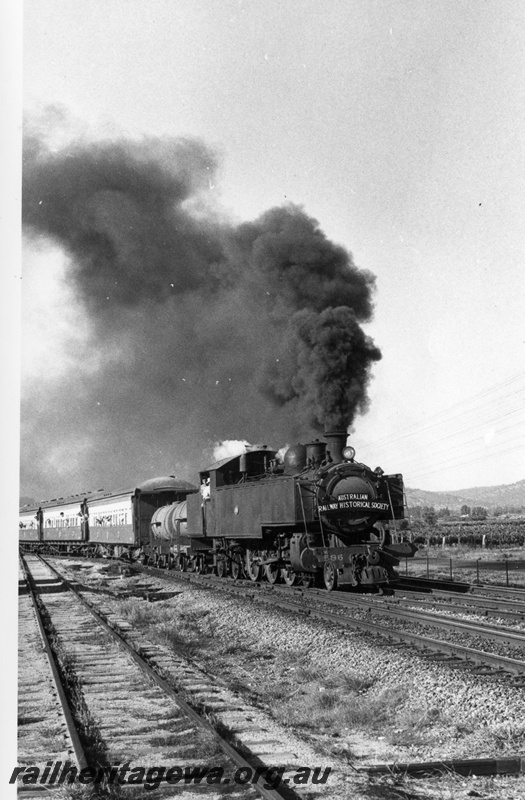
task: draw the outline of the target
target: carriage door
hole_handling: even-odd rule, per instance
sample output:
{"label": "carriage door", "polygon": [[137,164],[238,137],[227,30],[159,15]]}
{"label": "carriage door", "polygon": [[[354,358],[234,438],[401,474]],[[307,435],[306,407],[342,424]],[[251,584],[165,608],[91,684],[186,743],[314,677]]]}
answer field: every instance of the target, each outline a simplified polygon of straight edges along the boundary
{"label": "carriage door", "polygon": [[81,532],[81,539],[84,543],[89,541],[89,509],[88,505],[87,498],[85,498],[80,505],[80,510],[78,514]]}
{"label": "carriage door", "polygon": [[135,529],[137,533],[137,545],[142,545],[149,544],[151,532],[150,525],[154,511],[163,503],[159,503],[160,498],[150,495],[144,495],[140,494],[135,500]]}

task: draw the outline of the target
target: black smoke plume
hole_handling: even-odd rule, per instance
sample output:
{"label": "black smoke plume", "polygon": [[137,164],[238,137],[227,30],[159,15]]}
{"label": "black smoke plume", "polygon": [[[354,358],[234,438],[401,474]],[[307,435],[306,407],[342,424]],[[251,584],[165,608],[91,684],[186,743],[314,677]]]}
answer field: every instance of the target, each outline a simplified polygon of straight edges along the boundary
{"label": "black smoke plume", "polygon": [[25,399],[22,412],[23,491],[39,495],[132,484],[155,474],[176,473],[190,477],[209,460],[210,448],[216,440],[236,438],[263,441],[277,447],[327,426],[348,428],[357,413],[366,410],[370,366],[381,354],[359,325],[371,319],[374,276],[356,267],[349,252],[326,239],[317,222],[295,205],[272,209],[253,222],[235,225],[203,202],[206,187],[215,179],[216,157],[203,143],[194,140],[76,143],[52,152],[38,136],[29,136],[24,153],[23,220],[29,238],[58,244],[69,258],[68,286],[73,289],[78,316],[89,322],[89,338],[78,352],[78,366],[59,382],[44,379]]}

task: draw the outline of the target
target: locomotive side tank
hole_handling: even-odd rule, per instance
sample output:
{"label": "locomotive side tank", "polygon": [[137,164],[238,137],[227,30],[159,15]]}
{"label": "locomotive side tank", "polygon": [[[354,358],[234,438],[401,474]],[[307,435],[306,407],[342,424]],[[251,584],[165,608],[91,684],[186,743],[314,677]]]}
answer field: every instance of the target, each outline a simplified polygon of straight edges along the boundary
{"label": "locomotive side tank", "polygon": [[396,522],[404,518],[404,491],[402,475],[387,475],[379,468],[373,470],[355,460],[355,452],[346,446],[347,432],[326,433],[326,440],[296,445],[287,451],[282,465],[277,462],[276,452],[261,445],[248,449],[246,453],[216,463],[200,474],[201,493],[187,498],[188,533],[194,558],[201,558],[201,568],[213,566],[219,575],[230,573],[237,577],[244,572],[254,581],[264,576],[272,583],[282,578],[286,583],[322,581],[327,589],[332,589],[339,583],[366,588],[387,586],[398,577],[394,570],[400,558],[412,556],[417,548],[400,540]]}

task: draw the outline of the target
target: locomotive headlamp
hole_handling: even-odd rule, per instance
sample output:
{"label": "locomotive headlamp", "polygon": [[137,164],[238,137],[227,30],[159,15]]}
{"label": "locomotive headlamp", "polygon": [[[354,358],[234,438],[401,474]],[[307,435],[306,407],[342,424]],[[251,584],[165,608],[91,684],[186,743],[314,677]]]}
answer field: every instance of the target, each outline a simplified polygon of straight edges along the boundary
{"label": "locomotive headlamp", "polygon": [[355,450],[353,447],[349,446],[345,446],[342,451],[342,455],[344,459],[349,461],[353,461],[355,457]]}

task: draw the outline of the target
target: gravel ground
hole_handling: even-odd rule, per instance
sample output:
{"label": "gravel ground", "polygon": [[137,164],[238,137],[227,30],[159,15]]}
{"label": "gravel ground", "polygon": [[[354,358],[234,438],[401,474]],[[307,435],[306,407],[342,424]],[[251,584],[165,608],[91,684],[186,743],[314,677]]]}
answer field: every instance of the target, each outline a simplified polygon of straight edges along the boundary
{"label": "gravel ground", "polygon": [[[485,652],[525,661],[525,646],[516,646],[492,640],[474,631],[460,631],[453,629],[440,628],[423,619],[421,621],[400,617],[396,618],[393,614],[385,612],[381,602],[373,602],[363,606],[349,604],[344,606],[329,602],[330,596],[324,595],[321,600],[323,610],[365,621],[372,621],[400,631],[406,630],[435,639],[471,647]],[[462,614],[440,609],[423,609],[416,607],[411,609],[420,614],[430,611],[436,615],[479,624],[488,628],[497,626],[499,622],[501,628],[506,628],[519,635],[523,633],[523,626],[519,627],[509,625],[503,620],[487,620],[478,616]],[[301,602],[311,607],[319,605],[320,599],[315,595],[306,594],[301,598]],[[400,610],[408,610],[408,606],[404,606]]]}
{"label": "gravel ground", "polygon": [[[149,635],[155,638],[155,615],[173,611],[175,616],[182,606],[205,610],[192,644],[191,656],[256,705],[272,714],[279,721],[312,745],[320,753],[356,767],[363,764],[498,756],[525,752],[525,691],[500,682],[429,662],[402,648],[381,645],[361,633],[345,630],[327,623],[230,597],[219,590],[203,590],[180,581],[181,595],[153,605]],[[424,782],[389,776],[368,781],[363,797],[376,798],[458,797],[525,798],[525,778],[462,779],[452,775]],[[122,581],[127,586],[144,581],[144,575]],[[355,784],[352,793],[339,796],[358,797]]]}
{"label": "gravel ground", "polygon": [[[299,619],[293,614],[260,608],[253,602],[248,610],[240,601],[206,592],[206,597],[195,597],[196,602],[203,602],[210,611],[209,623],[224,652],[227,642],[233,648],[233,658],[223,655],[222,673],[226,671],[255,692],[262,681],[280,681],[301,690],[293,675],[299,668],[295,662],[298,655],[303,672],[308,668],[320,676],[317,681],[320,692],[332,674],[353,672],[364,685],[359,694],[363,700],[394,692],[399,695],[399,710],[390,726],[368,741],[375,744],[370,754],[373,762],[389,752],[392,760],[434,760],[438,758],[460,758],[490,756],[497,752],[516,752],[517,746],[525,743],[525,692],[491,680],[457,672],[392,647],[382,647],[361,634],[343,630],[324,622]],[[414,719],[418,716],[436,719],[419,742],[386,742],[391,734],[407,732],[413,738]],[[203,595],[201,591],[187,587],[185,595]],[[206,653],[207,660],[215,662],[214,654]],[[286,655],[292,656],[291,665],[286,665]],[[341,736],[353,737],[351,733],[341,732]],[[243,648],[238,648],[241,631]]]}
{"label": "gravel ground", "polygon": [[525,621],[519,618],[513,619],[502,617],[491,616],[487,618],[484,614],[481,606],[477,611],[475,606],[470,608],[466,606],[464,611],[456,609],[447,608],[445,604],[437,602],[433,604],[430,603],[424,607],[417,604],[411,604],[408,602],[403,604],[402,608],[412,610],[418,612],[422,611],[430,613],[434,613],[444,616],[453,617],[463,621],[478,622],[493,627],[508,628],[520,632],[525,633]]}
{"label": "gravel ground", "polygon": [[[399,618],[386,614],[382,614],[380,608],[374,609],[372,614],[366,609],[350,607],[343,612],[348,616],[365,621],[373,621],[395,630],[412,632],[434,639],[474,648],[478,650],[519,660],[525,662],[525,648],[494,641],[476,632],[462,631],[437,627],[430,624],[424,619],[420,622],[411,619]],[[341,607],[326,606],[326,610],[331,610],[335,613],[341,613]],[[471,621],[478,622],[475,618]],[[522,631],[516,631],[519,635]],[[503,623],[502,627],[507,627]]]}
{"label": "gravel ground", "polygon": [[[410,610],[420,613],[429,613],[452,617],[462,620],[476,622],[492,627],[502,627],[525,633],[525,619],[521,611],[508,605],[500,607],[501,618],[496,616],[497,609],[490,609],[491,613],[488,617],[485,612],[485,606],[469,603],[469,596],[461,595],[452,601],[448,601],[428,594],[424,600],[420,597],[396,594],[394,600],[399,602],[392,603],[392,598],[387,598],[385,602],[402,610]],[[379,598],[368,604],[374,608],[381,609],[384,599]],[[502,615],[509,610],[515,616],[509,617]]]}

